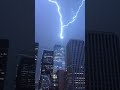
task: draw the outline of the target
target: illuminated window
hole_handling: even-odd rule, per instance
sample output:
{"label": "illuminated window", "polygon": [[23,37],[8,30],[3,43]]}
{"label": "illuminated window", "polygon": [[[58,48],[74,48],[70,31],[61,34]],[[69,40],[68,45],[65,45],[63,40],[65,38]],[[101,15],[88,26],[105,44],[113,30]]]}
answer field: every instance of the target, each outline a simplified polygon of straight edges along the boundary
{"label": "illuminated window", "polygon": [[53,79],[57,79],[57,75],[54,74],[53,77]]}
{"label": "illuminated window", "polygon": [[0,78],[0,80],[4,80],[4,78]]}

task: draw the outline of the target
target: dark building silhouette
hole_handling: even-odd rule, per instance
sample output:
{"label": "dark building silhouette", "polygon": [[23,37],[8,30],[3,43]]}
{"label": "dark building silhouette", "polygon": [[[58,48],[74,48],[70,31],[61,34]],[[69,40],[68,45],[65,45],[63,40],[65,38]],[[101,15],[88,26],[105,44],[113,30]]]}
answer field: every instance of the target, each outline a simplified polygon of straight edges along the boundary
{"label": "dark building silhouette", "polygon": [[119,49],[119,40],[117,36],[113,33],[99,32],[89,32],[87,33],[86,34],[86,66],[85,64],[86,68],[86,90],[120,90],[120,59],[119,54],[120,56]]}
{"label": "dark building silhouette", "polygon": [[42,89],[43,90],[47,90],[51,89],[52,82],[53,70],[53,53],[54,55],[53,51],[44,50],[43,53],[41,63],[41,69],[40,82],[40,90]]}
{"label": "dark building silhouette", "polygon": [[66,83],[65,79],[66,81],[66,71],[64,70],[59,70],[57,71],[58,83],[58,89],[56,90],[65,90]]}
{"label": "dark building silhouette", "polygon": [[66,86],[66,90],[85,90],[85,72],[84,68],[85,56],[85,49],[84,45],[85,47],[84,41],[78,40],[70,40],[67,45],[66,52],[66,61],[67,61],[66,63],[67,67],[66,65],[67,70],[67,74],[66,76],[67,80],[65,81],[67,81]]}
{"label": "dark building silhouette", "polygon": [[4,90],[4,83],[6,75],[6,74],[7,63],[8,55],[9,41],[5,39],[0,39],[0,90]]}
{"label": "dark building silhouette", "polygon": [[22,56],[21,54],[19,59],[20,59],[18,66],[17,64],[17,69],[16,84],[16,90],[35,90],[35,66],[36,68],[35,64],[36,66],[35,62],[35,58],[32,56],[30,56],[22,54]]}

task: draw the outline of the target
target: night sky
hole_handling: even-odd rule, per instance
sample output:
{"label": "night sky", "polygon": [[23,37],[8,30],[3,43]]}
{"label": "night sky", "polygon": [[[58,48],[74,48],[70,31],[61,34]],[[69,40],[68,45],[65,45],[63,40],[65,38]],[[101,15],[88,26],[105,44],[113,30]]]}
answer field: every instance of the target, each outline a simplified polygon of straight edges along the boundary
{"label": "night sky", "polygon": [[[59,36],[60,32],[60,25],[59,16],[56,5],[52,3],[47,0],[35,0],[35,39],[39,44],[39,50],[38,65],[37,71],[39,72],[36,74],[39,74],[40,60],[42,53],[43,50],[46,49],[52,50],[54,45],[56,44],[63,43],[65,46],[69,39],[79,39],[84,40],[85,38],[85,2],[82,7],[83,8],[81,8],[77,18],[76,19],[74,23],[64,29],[64,38],[62,41]],[[74,16],[77,11],[79,6],[82,1],[83,0],[58,0],[58,4],[60,5],[62,16],[63,14],[63,23],[65,24],[70,21],[71,21],[73,16]]]}

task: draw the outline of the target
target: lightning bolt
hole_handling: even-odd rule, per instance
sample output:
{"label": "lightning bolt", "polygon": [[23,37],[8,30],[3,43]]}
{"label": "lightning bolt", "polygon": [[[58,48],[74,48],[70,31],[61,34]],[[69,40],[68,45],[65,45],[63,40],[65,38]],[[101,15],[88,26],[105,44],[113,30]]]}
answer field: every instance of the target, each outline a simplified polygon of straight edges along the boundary
{"label": "lightning bolt", "polygon": [[67,27],[75,21],[81,8],[83,5],[85,0],[81,0],[83,1],[81,2],[77,11],[75,15],[73,16],[72,20],[67,23],[68,24],[63,24],[61,11],[60,12],[60,7],[57,1],[57,0],[52,1],[54,0],[48,0],[49,2],[54,3],[57,7],[58,13],[60,17],[60,38],[63,39],[64,37],[63,38],[63,33],[64,27]]}

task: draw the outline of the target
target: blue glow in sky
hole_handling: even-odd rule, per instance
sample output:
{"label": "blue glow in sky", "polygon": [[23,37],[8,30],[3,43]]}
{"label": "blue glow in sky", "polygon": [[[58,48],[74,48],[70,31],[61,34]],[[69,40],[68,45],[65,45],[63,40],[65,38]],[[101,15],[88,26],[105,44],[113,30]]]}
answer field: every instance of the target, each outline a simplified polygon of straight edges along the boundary
{"label": "blue glow in sky", "polygon": [[67,27],[75,21],[81,8],[83,5],[85,0],[83,0],[81,1],[77,11],[76,10],[76,14],[71,18],[73,19],[66,24],[63,24],[63,19],[62,21],[63,16],[62,18],[61,8],[58,3],[57,1],[59,0],[48,0],[49,2],[54,3],[57,7],[58,12],[60,19],[60,38],[63,39],[64,37],[63,38],[63,33],[64,27]]}
{"label": "blue glow in sky", "polygon": [[[63,44],[66,45],[66,44],[69,40],[70,39],[78,39],[85,40],[85,5],[85,1],[80,9],[79,13],[77,13],[77,17],[74,23],[68,25],[70,26],[68,27],[64,26],[64,31],[62,32],[62,36],[64,36],[64,38],[62,41],[60,38],[60,30],[61,26],[60,21],[60,17],[58,13],[58,9],[55,4],[50,2],[47,0],[35,0],[35,41],[39,43],[39,51],[38,62],[38,66],[40,66],[40,59],[42,54],[42,50],[45,49],[53,50],[53,46],[56,44],[61,43],[61,40]],[[60,9],[62,16],[63,25],[64,25],[68,24],[68,22],[72,21],[75,18],[73,18],[78,10],[83,0],[57,0],[58,5],[59,3]]]}

